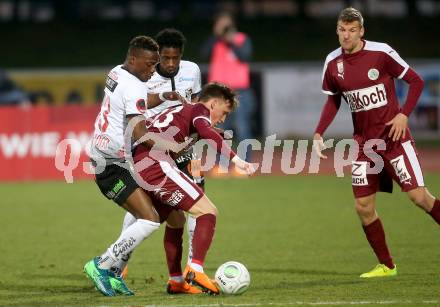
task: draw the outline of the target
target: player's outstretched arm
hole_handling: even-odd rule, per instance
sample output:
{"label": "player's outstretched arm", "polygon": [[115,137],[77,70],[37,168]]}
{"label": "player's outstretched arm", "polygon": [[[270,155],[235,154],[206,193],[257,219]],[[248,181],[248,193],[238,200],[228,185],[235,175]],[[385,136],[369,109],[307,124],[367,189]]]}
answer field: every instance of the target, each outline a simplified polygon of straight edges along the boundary
{"label": "player's outstretched arm", "polygon": [[140,115],[128,115],[127,118],[132,129],[132,138],[136,143],[141,144],[149,148],[153,148],[159,150],[167,151],[168,150],[177,153],[181,151],[187,147],[192,142],[192,138],[187,138],[184,142],[180,143],[175,142],[171,139],[166,139],[159,134],[148,132],[146,125],[146,120],[144,116]]}
{"label": "player's outstretched arm", "polygon": [[322,136],[318,133],[315,133],[313,137],[313,149],[318,156],[319,157],[323,159],[327,159],[327,156],[323,154],[322,153],[323,150],[327,148],[326,147],[323,141],[323,140]]}

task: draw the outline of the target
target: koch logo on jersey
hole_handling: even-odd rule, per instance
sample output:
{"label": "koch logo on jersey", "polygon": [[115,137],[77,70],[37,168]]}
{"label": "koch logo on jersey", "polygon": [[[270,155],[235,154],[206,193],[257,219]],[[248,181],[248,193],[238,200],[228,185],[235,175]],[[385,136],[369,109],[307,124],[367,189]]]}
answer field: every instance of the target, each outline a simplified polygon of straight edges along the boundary
{"label": "koch logo on jersey", "polygon": [[343,95],[351,110],[351,112],[355,112],[366,111],[384,106],[388,103],[385,88],[385,87],[382,83],[380,84],[365,88],[351,91],[343,92]]}

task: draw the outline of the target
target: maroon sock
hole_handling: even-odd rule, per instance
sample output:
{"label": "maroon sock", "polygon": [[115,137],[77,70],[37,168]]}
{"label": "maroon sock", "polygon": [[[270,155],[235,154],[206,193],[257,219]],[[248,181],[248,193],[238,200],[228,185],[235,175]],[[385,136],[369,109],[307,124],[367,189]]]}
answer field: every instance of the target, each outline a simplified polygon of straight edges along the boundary
{"label": "maroon sock", "polygon": [[438,199],[436,199],[434,203],[434,205],[431,211],[427,213],[437,222],[440,226],[440,200]]}
{"label": "maroon sock", "polygon": [[182,275],[181,262],[182,256],[183,228],[171,228],[167,226],[165,229],[164,240],[164,245],[169,273],[170,276],[178,276]]}
{"label": "maroon sock", "polygon": [[208,250],[210,246],[214,235],[216,222],[216,216],[212,214],[206,214],[199,216],[196,220],[196,226],[194,231],[193,242],[193,257],[192,261],[199,264],[203,266],[204,261]]}
{"label": "maroon sock", "polygon": [[374,251],[378,259],[381,264],[385,264],[389,268],[394,268],[394,264],[386,243],[385,235],[383,227],[381,222],[379,218],[372,223],[366,226],[363,226],[363,229],[370,245]]}

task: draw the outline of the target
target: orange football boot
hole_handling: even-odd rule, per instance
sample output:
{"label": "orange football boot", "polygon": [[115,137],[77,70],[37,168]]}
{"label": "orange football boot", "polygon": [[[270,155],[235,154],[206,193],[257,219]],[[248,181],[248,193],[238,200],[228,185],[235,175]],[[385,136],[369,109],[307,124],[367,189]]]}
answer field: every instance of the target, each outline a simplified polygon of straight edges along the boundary
{"label": "orange football boot", "polygon": [[211,294],[219,294],[220,292],[214,281],[209,278],[205,273],[195,271],[191,268],[189,268],[189,270],[186,276],[186,281],[191,284],[195,284],[201,287]]}
{"label": "orange football boot", "polygon": [[172,294],[199,294],[203,293],[203,291],[196,287],[189,284],[185,281],[181,282],[178,282],[173,280],[169,280],[167,286],[167,293]]}

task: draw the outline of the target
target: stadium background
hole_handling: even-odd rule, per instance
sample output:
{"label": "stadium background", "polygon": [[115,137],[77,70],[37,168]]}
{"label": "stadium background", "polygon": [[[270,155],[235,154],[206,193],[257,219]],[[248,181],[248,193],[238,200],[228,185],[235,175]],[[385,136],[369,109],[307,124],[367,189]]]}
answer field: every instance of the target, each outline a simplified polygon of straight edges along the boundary
{"label": "stadium background", "polygon": [[[439,137],[440,133],[440,42],[437,37],[440,24],[440,5],[438,1],[361,0],[355,1],[322,0],[230,1],[106,1],[16,1],[0,0],[0,66],[30,98],[30,104],[0,107],[0,161],[1,225],[5,225],[0,246],[6,281],[0,281],[0,305],[61,304],[109,304],[94,292],[80,273],[82,263],[118,233],[121,211],[109,205],[90,181],[77,181],[85,176],[80,167],[74,171],[75,184],[67,185],[61,172],[56,169],[54,160],[57,143],[65,138],[75,138],[84,146],[91,132],[93,121],[99,106],[105,74],[110,68],[123,61],[129,39],[138,34],[154,35],[163,27],[175,27],[185,34],[187,41],[184,58],[199,63],[205,77],[208,66],[199,57],[199,45],[211,33],[212,17],[219,8],[236,12],[238,28],[248,34],[253,40],[252,83],[258,99],[253,130],[262,142],[270,135],[276,133],[278,139],[310,139],[325,98],[320,92],[321,69],[326,54],[338,46],[334,32],[337,13],[346,5],[353,5],[364,12],[367,39],[387,42],[425,78],[426,85],[420,101],[411,119],[428,185],[439,195],[440,189]],[[280,176],[280,151],[275,150],[274,175],[245,180],[233,178],[208,178],[208,194],[218,205],[225,219],[218,224],[218,233],[209,258],[211,274],[220,263],[232,258],[243,261],[250,269],[253,279],[253,288],[241,298],[221,298],[221,303],[258,305],[275,304],[352,302],[421,304],[427,301],[437,302],[435,274],[439,265],[438,260],[422,261],[437,256],[439,240],[434,226],[424,218],[412,219],[415,209],[406,204],[404,195],[380,196],[388,205],[381,209],[392,236],[396,255],[400,257],[406,277],[392,283],[367,284],[354,281],[359,270],[366,269],[375,262],[361,235],[351,203],[350,178],[335,179],[332,157],[321,165],[322,176],[307,175],[307,168],[297,176]],[[129,304],[216,304],[220,302],[183,298],[164,301],[163,288],[166,272],[160,248],[160,234],[138,253],[152,254],[154,259],[135,258],[133,267],[146,267],[132,272],[132,286],[141,293]],[[350,135],[352,130],[346,107],[338,115],[328,134],[339,139]],[[398,83],[396,88],[402,100],[405,96],[405,85]],[[271,227],[253,227],[255,219]],[[341,249],[350,249],[352,253],[341,253]],[[83,146],[80,161],[85,161]],[[269,212],[266,218],[257,212]],[[247,204],[256,210],[249,212]],[[338,225],[328,228],[336,220]],[[423,281],[423,286],[412,286]],[[226,239],[237,238],[233,243]]]}

